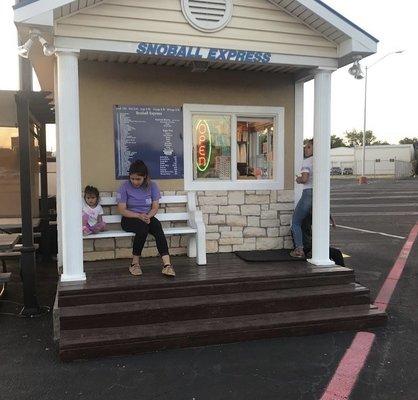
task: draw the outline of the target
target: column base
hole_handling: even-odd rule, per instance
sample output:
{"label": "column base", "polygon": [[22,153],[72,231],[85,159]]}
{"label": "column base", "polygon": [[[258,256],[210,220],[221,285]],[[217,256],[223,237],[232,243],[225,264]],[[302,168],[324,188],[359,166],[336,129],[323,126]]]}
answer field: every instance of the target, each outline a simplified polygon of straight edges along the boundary
{"label": "column base", "polygon": [[358,184],[367,184],[368,182],[368,181],[366,176],[362,176],[358,178]]}
{"label": "column base", "polygon": [[311,258],[306,260],[311,264],[319,266],[331,266],[335,265],[335,262],[329,259],[317,260]]}
{"label": "column base", "polygon": [[83,274],[75,275],[68,275],[62,274],[60,278],[60,281],[63,282],[71,282],[86,281],[86,277],[85,273],[81,273]]}
{"label": "column base", "polygon": [[27,317],[31,318],[46,315],[50,312],[50,307],[46,306],[40,306],[36,307],[23,307],[20,313],[21,317]]}

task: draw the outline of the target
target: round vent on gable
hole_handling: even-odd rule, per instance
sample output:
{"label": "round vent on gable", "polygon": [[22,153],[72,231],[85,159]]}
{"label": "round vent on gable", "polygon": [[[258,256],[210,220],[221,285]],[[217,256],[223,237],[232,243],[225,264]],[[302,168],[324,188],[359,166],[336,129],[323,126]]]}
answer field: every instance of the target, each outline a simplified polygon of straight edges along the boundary
{"label": "round vent on gable", "polygon": [[183,13],[186,18],[192,26],[201,31],[208,32],[213,32],[218,31],[225,27],[231,19],[233,6],[232,0],[181,0],[181,4]]}

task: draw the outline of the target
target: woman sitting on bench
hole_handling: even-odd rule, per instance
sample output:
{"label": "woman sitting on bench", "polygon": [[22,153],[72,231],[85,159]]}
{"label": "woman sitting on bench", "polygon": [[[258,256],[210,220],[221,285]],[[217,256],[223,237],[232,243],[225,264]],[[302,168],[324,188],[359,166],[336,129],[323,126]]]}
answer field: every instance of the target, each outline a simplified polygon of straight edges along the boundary
{"label": "woman sitting on bench", "polygon": [[171,264],[170,259],[167,242],[160,222],[155,216],[159,207],[160,191],[157,184],[150,179],[147,167],[143,161],[137,160],[130,165],[129,172],[129,180],[122,184],[119,189],[117,195],[118,209],[122,217],[121,226],[124,231],[135,233],[133,244],[133,258],[129,270],[132,275],[138,276],[142,274],[140,263],[140,256],[149,232],[155,237],[157,248],[162,259],[163,265],[162,274],[169,276],[175,276],[175,272]]}

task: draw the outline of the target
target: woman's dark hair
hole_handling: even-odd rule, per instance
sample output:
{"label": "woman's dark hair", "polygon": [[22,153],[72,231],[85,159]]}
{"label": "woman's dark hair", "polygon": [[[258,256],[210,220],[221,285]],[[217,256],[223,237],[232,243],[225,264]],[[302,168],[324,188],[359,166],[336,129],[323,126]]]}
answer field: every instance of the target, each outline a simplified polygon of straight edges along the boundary
{"label": "woman's dark hair", "polygon": [[95,187],[90,185],[87,185],[84,190],[84,199],[85,199],[87,195],[92,195],[96,197],[97,198],[97,202],[96,206],[98,204],[100,196],[99,194],[99,190]]}
{"label": "woman's dark hair", "polygon": [[133,174],[137,174],[144,177],[144,181],[145,185],[148,185],[150,181],[150,178],[147,166],[146,165],[142,160],[137,160],[133,162],[132,162],[130,166],[128,171],[129,175]]}

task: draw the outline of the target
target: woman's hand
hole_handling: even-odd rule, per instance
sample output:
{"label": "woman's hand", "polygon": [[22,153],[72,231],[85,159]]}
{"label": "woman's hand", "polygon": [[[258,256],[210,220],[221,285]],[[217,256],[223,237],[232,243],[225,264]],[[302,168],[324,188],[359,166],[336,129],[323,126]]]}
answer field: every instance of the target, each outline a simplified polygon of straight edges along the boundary
{"label": "woman's hand", "polygon": [[309,173],[305,172],[304,171],[301,175],[296,177],[296,182],[299,184],[304,184],[308,182],[309,177]]}
{"label": "woman's hand", "polygon": [[148,215],[146,214],[138,214],[138,218],[144,222],[148,224],[150,223],[150,219]]}

